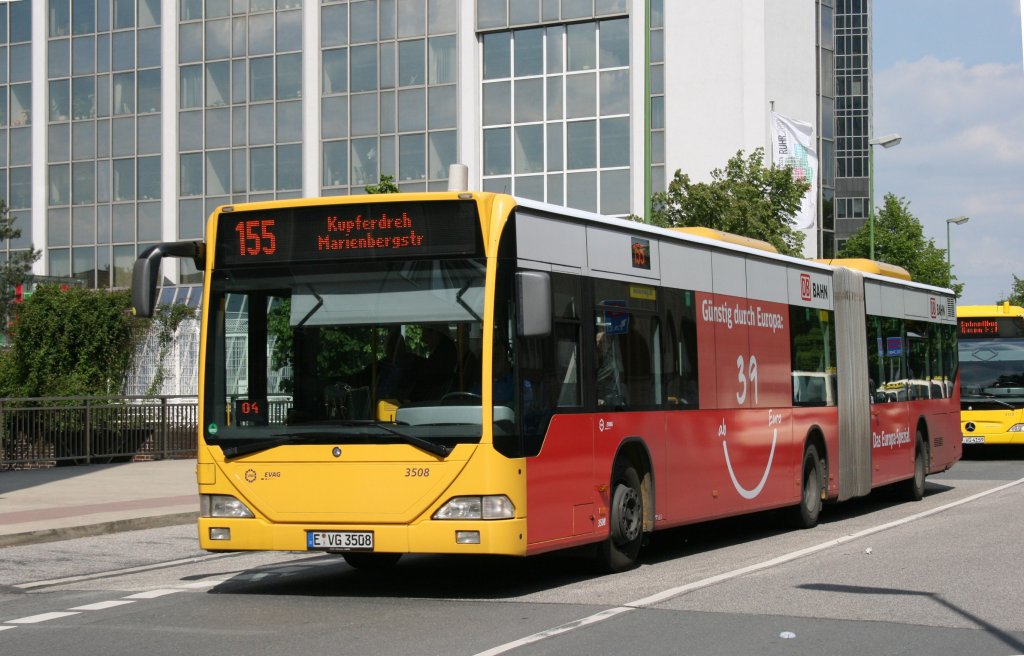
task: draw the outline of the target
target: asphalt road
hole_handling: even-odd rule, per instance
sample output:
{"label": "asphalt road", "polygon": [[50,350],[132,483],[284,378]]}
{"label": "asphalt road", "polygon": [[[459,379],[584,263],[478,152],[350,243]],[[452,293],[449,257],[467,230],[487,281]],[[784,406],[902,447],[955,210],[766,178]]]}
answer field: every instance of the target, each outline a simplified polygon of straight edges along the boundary
{"label": "asphalt road", "polygon": [[528,559],[409,556],[383,577],[352,570],[339,557],[299,553],[207,554],[196,547],[194,526],[183,526],[0,549],[0,653],[25,655],[212,654],[516,654],[947,654],[1024,654],[1024,614],[1020,606],[1024,549],[1024,452],[962,462],[945,474],[929,478],[924,501],[904,504],[882,490],[863,500],[826,508],[819,527],[806,531],[785,530],[776,512],[699,525],[657,534],[638,569],[618,575],[596,576],[581,554],[564,553]]}

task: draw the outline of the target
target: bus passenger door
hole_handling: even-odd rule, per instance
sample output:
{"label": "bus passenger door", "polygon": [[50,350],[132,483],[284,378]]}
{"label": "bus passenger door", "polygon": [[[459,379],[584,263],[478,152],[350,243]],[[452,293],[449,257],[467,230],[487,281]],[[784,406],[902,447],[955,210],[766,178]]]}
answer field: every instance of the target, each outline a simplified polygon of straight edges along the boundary
{"label": "bus passenger door", "polygon": [[910,426],[909,414],[911,387],[907,369],[906,338],[902,320],[871,315],[868,319],[869,357],[873,401],[871,407],[872,488],[908,475],[911,461],[901,455],[908,449],[913,449],[914,427]]}
{"label": "bus passenger door", "polygon": [[527,480],[527,541],[531,552],[567,546],[578,536],[591,536],[596,528],[600,497],[595,485],[594,458],[594,433],[590,416],[579,412],[582,407],[583,356],[581,346],[581,280],[578,276],[551,274],[553,328],[550,335],[518,339],[516,348],[518,369],[522,380],[521,408]]}

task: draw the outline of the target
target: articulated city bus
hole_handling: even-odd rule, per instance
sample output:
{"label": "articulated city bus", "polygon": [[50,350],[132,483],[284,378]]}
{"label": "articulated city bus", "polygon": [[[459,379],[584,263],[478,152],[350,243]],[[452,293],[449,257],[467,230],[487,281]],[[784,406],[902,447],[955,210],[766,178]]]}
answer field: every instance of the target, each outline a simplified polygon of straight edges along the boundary
{"label": "articulated city bus", "polygon": [[445,192],[290,200],[220,207],[208,221],[206,241],[159,244],[140,255],[133,274],[133,303],[138,315],[152,314],[160,261],[164,256],[193,257],[205,276],[200,373],[200,426],[197,475],[201,497],[200,542],[204,550],[303,550],[341,553],[355,567],[391,566],[405,553],[529,555],[591,544],[605,570],[620,570],[636,564],[645,536],[658,529],[781,507],[797,526],[815,526],[824,503],[861,496],[882,485],[897,484],[913,500],[923,496],[926,475],[950,468],[961,457],[954,298],[951,291],[913,283],[905,273],[862,260],[826,263],[781,256],[764,243],[707,230],[668,230],[490,193]]}
{"label": "articulated city bus", "polygon": [[959,330],[959,358],[962,364],[962,377],[961,416],[964,444],[1024,444],[1024,308],[1007,304],[988,306],[959,306],[957,310]]}

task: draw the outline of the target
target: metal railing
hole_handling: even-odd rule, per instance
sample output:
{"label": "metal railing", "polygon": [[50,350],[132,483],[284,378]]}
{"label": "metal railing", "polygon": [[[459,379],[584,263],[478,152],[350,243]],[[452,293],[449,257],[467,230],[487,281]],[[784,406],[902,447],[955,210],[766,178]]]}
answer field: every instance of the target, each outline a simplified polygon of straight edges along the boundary
{"label": "metal railing", "polygon": [[198,405],[196,396],[122,396],[116,397],[0,398],[0,470],[9,469],[176,458],[191,458],[196,456],[198,425]]}

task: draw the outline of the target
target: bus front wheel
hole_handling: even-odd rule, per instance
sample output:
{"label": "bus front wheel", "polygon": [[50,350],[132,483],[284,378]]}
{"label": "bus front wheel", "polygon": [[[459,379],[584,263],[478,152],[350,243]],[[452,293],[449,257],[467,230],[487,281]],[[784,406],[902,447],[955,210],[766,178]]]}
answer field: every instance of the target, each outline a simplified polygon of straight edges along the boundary
{"label": "bus front wheel", "polygon": [[640,479],[635,469],[628,465],[617,465],[612,478],[610,512],[609,510],[610,536],[598,547],[598,561],[602,569],[609,572],[620,572],[636,566],[643,538],[643,524],[644,510]]}

